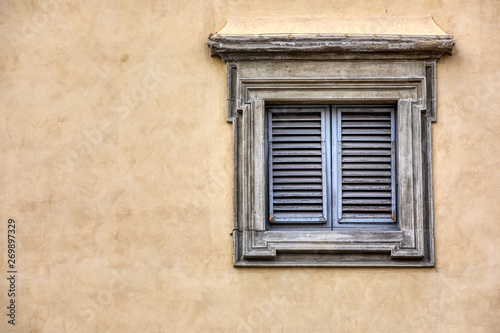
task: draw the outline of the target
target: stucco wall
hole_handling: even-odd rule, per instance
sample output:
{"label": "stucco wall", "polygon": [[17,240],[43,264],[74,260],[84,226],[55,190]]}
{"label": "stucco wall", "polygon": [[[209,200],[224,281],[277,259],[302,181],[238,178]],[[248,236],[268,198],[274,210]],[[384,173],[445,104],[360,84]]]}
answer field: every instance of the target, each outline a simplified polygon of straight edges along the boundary
{"label": "stucco wall", "polygon": [[[500,61],[500,2],[492,0],[396,1],[272,1],[135,1],[5,0],[0,2],[0,309],[0,331],[35,332],[500,332]],[[236,269],[232,267],[232,128],[226,121],[225,66],[219,58],[209,58],[207,34],[221,30],[229,16],[267,16],[272,15],[431,16],[442,30],[456,37],[455,54],[438,62],[438,121],[433,125],[436,267],[432,269],[331,268],[319,269]],[[15,218],[17,229],[16,327],[7,324],[7,218]]]}

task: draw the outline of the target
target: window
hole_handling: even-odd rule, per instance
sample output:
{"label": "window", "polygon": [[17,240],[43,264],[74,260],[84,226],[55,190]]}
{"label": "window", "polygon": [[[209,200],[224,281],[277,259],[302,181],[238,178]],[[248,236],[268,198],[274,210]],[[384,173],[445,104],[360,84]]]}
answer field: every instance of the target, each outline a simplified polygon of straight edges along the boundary
{"label": "window", "polygon": [[396,147],[395,124],[395,107],[388,105],[377,106],[295,105],[267,105],[266,143],[267,197],[268,209],[267,230],[305,229],[314,230],[346,227],[395,229],[397,225],[396,194],[396,169],[395,153]]}
{"label": "window", "polygon": [[[433,267],[434,261],[432,178],[431,123],[436,121],[436,62],[443,54],[451,54],[453,39],[442,32],[430,37],[426,31],[440,31],[429,18],[428,23],[436,28],[419,31],[409,35],[283,34],[242,35],[237,28],[231,34],[231,22],[220,34],[209,36],[209,45],[213,56],[220,56],[227,64],[227,100],[228,120],[233,126],[234,158],[234,197],[233,260],[236,267],[261,266],[362,266]],[[261,19],[257,21],[255,29],[266,26]],[[250,29],[246,21],[243,28]]]}

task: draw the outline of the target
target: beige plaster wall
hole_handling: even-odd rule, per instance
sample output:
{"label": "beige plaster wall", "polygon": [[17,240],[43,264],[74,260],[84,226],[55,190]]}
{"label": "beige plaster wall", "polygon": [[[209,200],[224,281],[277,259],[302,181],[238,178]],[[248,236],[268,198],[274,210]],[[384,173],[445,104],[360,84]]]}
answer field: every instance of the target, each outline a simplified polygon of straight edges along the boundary
{"label": "beige plaster wall", "polygon": [[[294,0],[176,1],[156,0],[140,1],[0,0],[0,309],[0,331],[26,332],[500,332],[500,60],[500,2],[493,0],[391,1],[326,1]],[[439,27],[456,38],[455,55],[443,58],[438,65],[438,122],[433,125],[436,261],[435,269],[330,268],[326,269],[236,269],[232,267],[232,141],[231,127],[225,120],[225,67],[221,59],[208,57],[207,34],[221,30],[229,16],[257,17],[266,15],[431,16]],[[7,218],[17,221],[17,315],[15,328],[7,324]]]}

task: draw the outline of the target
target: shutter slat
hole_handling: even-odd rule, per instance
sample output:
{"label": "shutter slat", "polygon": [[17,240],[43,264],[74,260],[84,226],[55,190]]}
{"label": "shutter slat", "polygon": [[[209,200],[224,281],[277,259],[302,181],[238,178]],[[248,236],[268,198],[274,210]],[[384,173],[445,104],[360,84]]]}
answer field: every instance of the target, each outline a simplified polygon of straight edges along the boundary
{"label": "shutter slat", "polygon": [[350,219],[362,220],[367,219],[376,219],[374,220],[381,219],[391,219],[393,214],[389,213],[382,213],[376,212],[378,213],[366,212],[358,212],[354,213],[350,212],[345,212],[347,213],[343,213],[343,218]]}
{"label": "shutter slat", "polygon": [[304,183],[322,183],[322,177],[300,177],[302,178],[296,177],[276,177],[274,178],[273,179],[273,183],[293,183],[297,184]]}
{"label": "shutter slat", "polygon": [[322,176],[322,172],[321,168],[318,170],[296,170],[292,171],[288,170],[276,170],[273,172],[273,176],[276,177],[297,176],[303,176],[301,177],[310,176]]}
{"label": "shutter slat", "polygon": [[342,142],[341,148],[366,148],[373,149],[382,148],[386,148],[390,149],[392,145],[391,146],[391,142]]}
{"label": "shutter slat", "polygon": [[281,113],[274,111],[273,112],[273,123],[282,122],[293,122],[298,121],[296,122],[305,121],[313,121],[320,122],[321,120],[321,115],[317,114],[303,113],[304,114],[297,113],[293,113],[293,115],[288,115],[285,113]]}
{"label": "shutter slat", "polygon": [[318,145],[314,143],[306,143],[296,142],[294,143],[273,143],[273,149],[317,149]]}
{"label": "shutter slat", "polygon": [[374,135],[344,135],[342,136],[342,140],[343,142],[350,141],[369,141],[370,143],[376,141],[389,141],[390,143],[391,139],[390,136],[386,136],[378,135],[380,136]]}
{"label": "shutter slat", "polygon": [[391,211],[391,207],[390,205],[380,206],[361,206],[344,205],[343,207],[343,211],[349,212],[350,211],[358,212],[365,211],[375,212],[380,211]]}
{"label": "shutter slat", "polygon": [[279,150],[275,148],[273,151],[273,155],[276,156],[321,156],[321,151],[315,150]]}
{"label": "shutter slat", "polygon": [[351,149],[346,147],[342,150],[342,154],[343,156],[352,155],[362,155],[360,156],[367,155],[372,155],[377,156],[386,155],[391,156],[391,151],[390,149],[386,149],[382,150],[383,149],[377,150],[369,149],[363,150],[355,149]]}
{"label": "shutter slat", "polygon": [[310,164],[302,163],[288,163],[290,164],[282,163],[277,163],[273,166],[273,170],[282,170],[287,169],[285,170],[302,169],[310,169],[308,170],[322,169],[322,164],[318,163],[308,163]]}
{"label": "shutter slat", "polygon": [[388,162],[390,167],[391,159],[390,155],[386,157],[376,156],[367,156],[355,157],[349,156],[345,156],[343,157],[342,158],[342,162],[359,162],[357,163],[364,162],[369,162],[373,163],[382,162]]}
{"label": "shutter slat", "polygon": [[353,185],[344,185],[342,186],[342,190],[346,191],[350,190],[359,191],[369,190],[370,191],[391,190],[391,186],[390,183],[387,185],[378,185],[380,184],[374,185],[357,185],[359,184]]}
{"label": "shutter slat", "polygon": [[364,116],[381,117],[390,115],[390,112],[392,112],[392,108],[380,108],[358,107],[353,107],[348,109],[349,114],[344,115],[346,116],[346,117],[359,115]]}
{"label": "shutter slat", "polygon": [[371,170],[367,171],[357,170],[342,170],[342,176],[365,176],[374,177],[391,176],[391,171],[379,171]]}
{"label": "shutter slat", "polygon": [[370,197],[386,197],[390,198],[392,197],[390,192],[386,191],[343,191],[342,193],[342,197],[351,197],[357,198]]}
{"label": "shutter slat", "polygon": [[391,132],[390,126],[389,128],[343,128],[342,130],[342,134],[345,135],[365,135],[372,134],[379,135],[390,134]]}
{"label": "shutter slat", "polygon": [[383,221],[384,223],[393,222],[395,210],[394,169],[394,140],[393,111],[376,109],[367,107],[354,110],[347,108],[339,110],[340,154],[340,183],[339,188],[341,194],[339,199],[341,222],[370,223]]}
{"label": "shutter slat", "polygon": [[390,124],[387,124],[387,122],[373,121],[365,121],[360,120],[356,121],[343,121],[342,126],[342,128],[356,127],[360,127],[369,128],[375,127],[390,128]]}
{"label": "shutter slat", "polygon": [[297,190],[305,190],[303,191],[310,190],[312,191],[317,190],[322,190],[322,184],[274,184],[272,188],[276,191]]}
{"label": "shutter slat", "polygon": [[315,109],[302,108],[276,111],[272,108],[269,115],[268,137],[269,145],[269,185],[270,191],[269,196],[270,216],[269,223],[291,224],[314,223],[326,223],[326,193],[325,128],[324,121],[327,108]]}
{"label": "shutter slat", "polygon": [[314,162],[319,163],[320,166],[322,161],[322,156],[312,157],[296,156],[292,157],[288,156],[286,157],[276,156],[272,159],[274,163],[295,163],[310,162]]}
{"label": "shutter slat", "polygon": [[392,181],[393,180],[389,177],[344,177],[342,178],[342,182],[343,184],[350,183],[357,183],[361,184],[376,183],[378,184],[383,183],[389,183],[389,185]]}
{"label": "shutter slat", "polygon": [[273,128],[273,136],[284,135],[290,135],[294,136],[299,135],[321,135],[321,128],[317,129],[309,129],[297,128],[277,129]]}
{"label": "shutter slat", "polygon": [[305,142],[303,143],[310,142],[316,142],[320,143],[321,141],[321,136],[294,136],[288,135],[290,136],[279,136],[273,137],[273,142],[291,142],[289,143],[296,142]]}
{"label": "shutter slat", "polygon": [[274,198],[285,197],[322,197],[323,193],[319,191],[289,191],[283,192],[277,191],[275,188],[274,194]]}
{"label": "shutter slat", "polygon": [[302,122],[298,121],[294,122],[288,122],[282,121],[284,122],[274,122],[272,125],[273,130],[276,128],[317,128],[321,129],[321,124],[315,121],[311,122]]}
{"label": "shutter slat", "polygon": [[343,122],[344,120],[347,121],[375,121],[386,120],[390,121],[391,118],[390,115],[382,115],[374,116],[376,115],[371,116],[365,115],[356,115],[352,114],[352,115],[342,118]]}
{"label": "shutter slat", "polygon": [[343,163],[341,167],[345,170],[350,169],[375,169],[379,170],[380,169],[387,169],[391,170],[391,164],[389,163],[366,163],[362,164],[354,163]]}
{"label": "shutter slat", "polygon": [[282,204],[286,205],[299,204],[322,204],[322,198],[317,199],[307,198],[285,198],[283,199],[274,199],[273,202],[275,204]]}
{"label": "shutter slat", "polygon": [[352,204],[350,205],[368,205],[387,204],[391,204],[391,200],[389,199],[344,199],[343,198],[342,203],[346,205]]}
{"label": "shutter slat", "polygon": [[298,205],[295,204],[291,205],[274,205],[274,210],[279,211],[286,211],[290,212],[290,217],[294,217],[294,211],[316,211],[321,212],[323,209],[323,205]]}
{"label": "shutter slat", "polygon": [[[308,211],[306,212],[295,211],[293,214],[295,219],[299,219],[302,221],[310,221],[314,222],[317,221],[322,221],[324,220],[323,213],[321,212]],[[291,213],[287,212],[276,211],[275,213],[274,211],[273,219],[277,221],[282,220],[289,220],[290,218],[290,214]]]}

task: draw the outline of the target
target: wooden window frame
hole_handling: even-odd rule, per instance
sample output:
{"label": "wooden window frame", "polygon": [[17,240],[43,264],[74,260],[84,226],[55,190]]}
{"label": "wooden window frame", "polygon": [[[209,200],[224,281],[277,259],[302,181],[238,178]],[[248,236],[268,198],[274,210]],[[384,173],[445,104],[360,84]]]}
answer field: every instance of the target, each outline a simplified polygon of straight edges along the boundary
{"label": "wooden window frame", "polygon": [[[361,41],[354,39],[349,43],[339,42],[333,52],[324,52],[335,43],[335,39],[307,37],[304,41],[311,48],[304,48],[304,44],[267,42],[254,36],[233,37],[211,36],[209,45],[213,55],[219,55],[227,64],[228,94],[228,121],[233,124],[234,161],[234,202],[233,259],[235,267],[264,266],[363,266],[434,267],[434,253],[432,179],[431,122],[436,121],[436,61],[445,53],[451,53],[453,39],[412,37],[404,37],[412,42],[412,47],[401,46],[401,40],[387,39],[386,49],[380,50],[380,36]],[[265,109],[269,104],[395,104],[396,109],[398,184],[398,230],[388,230],[356,228],[341,228],[330,230],[266,230],[266,208]],[[366,50],[360,55],[360,45]],[[254,47],[259,42],[258,53]]]}

